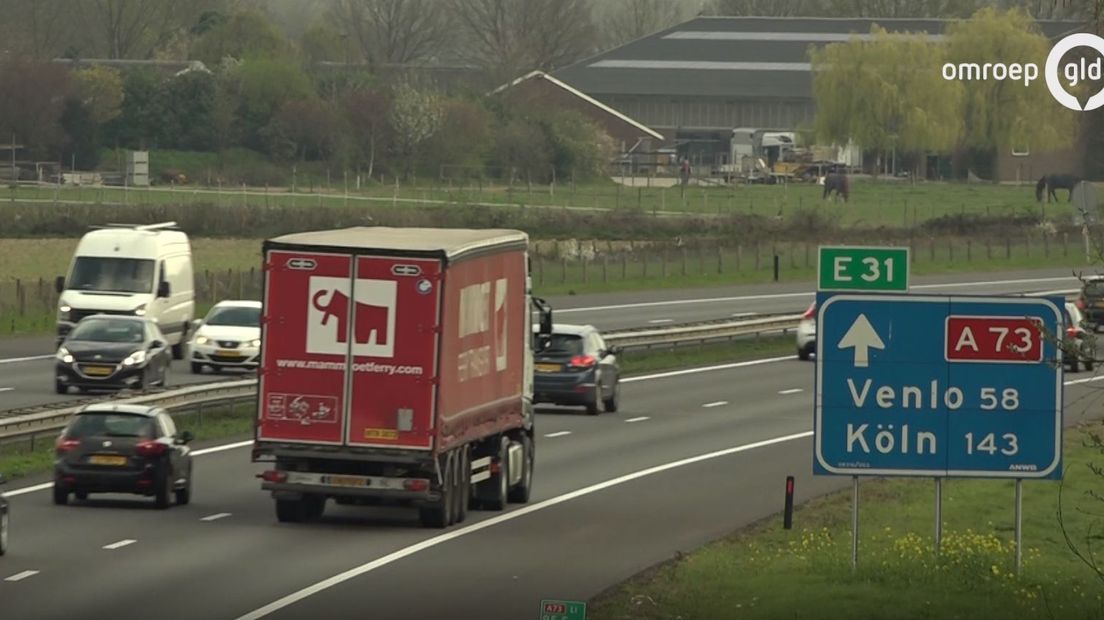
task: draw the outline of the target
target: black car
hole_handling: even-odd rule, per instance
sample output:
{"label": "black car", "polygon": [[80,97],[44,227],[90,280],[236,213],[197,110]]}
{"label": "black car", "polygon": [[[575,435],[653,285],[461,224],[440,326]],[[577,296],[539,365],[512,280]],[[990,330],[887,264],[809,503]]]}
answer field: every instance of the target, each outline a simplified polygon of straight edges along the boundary
{"label": "black car", "polygon": [[168,382],[172,359],[172,354],[164,336],[155,322],[147,318],[130,316],[94,315],[83,319],[70,331],[57,352],[56,373],[56,392],[66,394],[72,386],[84,391],[91,389],[122,388],[142,389],[155,385],[165,386]]}
{"label": "black car", "polygon": [[[9,527],[10,518],[9,513],[9,503],[2,493],[0,493],[0,556],[5,555],[8,547]],[[0,486],[6,485],[6,479],[0,473]]]}
{"label": "black car", "polygon": [[1076,303],[1084,316],[1084,321],[1095,331],[1099,331],[1104,324],[1104,276],[1089,276],[1084,279],[1083,286]]}
{"label": "black car", "polygon": [[602,406],[606,412],[617,412],[619,405],[619,390],[620,370],[617,359],[618,349],[614,346],[607,346],[598,331],[591,325],[582,326],[558,324],[553,326],[552,334],[547,336],[534,334],[534,402],[573,406],[584,406],[588,414],[596,415]]}
{"label": "black car", "polygon": [[154,497],[158,508],[168,508],[172,494],[178,505],[188,504],[191,498],[192,480],[191,432],[178,432],[173,421],[164,409],[138,405],[108,404],[88,404],[76,414],[57,440],[53,496],[54,504],[65,505],[72,493],[79,500],[85,500],[90,493],[128,493]]}

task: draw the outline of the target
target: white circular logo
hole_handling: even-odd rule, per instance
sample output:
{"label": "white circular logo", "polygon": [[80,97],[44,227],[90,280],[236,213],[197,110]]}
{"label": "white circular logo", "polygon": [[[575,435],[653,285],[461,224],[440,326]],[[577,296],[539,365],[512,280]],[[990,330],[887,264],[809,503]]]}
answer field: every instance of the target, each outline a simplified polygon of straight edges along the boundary
{"label": "white circular logo", "polygon": [[[1059,68],[1059,64],[1063,56],[1069,51],[1077,47],[1091,47],[1104,56],[1104,38],[1090,33],[1075,33],[1064,38],[1055,45],[1048,55],[1044,71],[1047,85],[1053,97],[1064,106],[1070,109],[1080,111],[1089,111],[1094,110],[1104,105],[1104,91],[1094,94],[1083,107],[1074,95],[1070,94],[1062,83]],[[1077,75],[1081,81],[1089,78],[1084,75]]]}
{"label": "white circular logo", "polygon": [[428,294],[432,289],[432,283],[427,279],[420,279],[417,284],[417,291],[422,294]]}

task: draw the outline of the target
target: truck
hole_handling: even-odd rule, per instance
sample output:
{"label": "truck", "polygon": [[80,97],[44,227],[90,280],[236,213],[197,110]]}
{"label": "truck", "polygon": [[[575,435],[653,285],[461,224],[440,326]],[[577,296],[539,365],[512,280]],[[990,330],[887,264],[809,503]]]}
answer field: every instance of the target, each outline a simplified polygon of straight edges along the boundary
{"label": "truck", "polygon": [[509,502],[528,503],[532,490],[535,459],[532,340],[552,334],[552,313],[546,301],[531,297],[527,235],[521,231],[413,228],[358,227],[289,234],[263,242],[264,278],[261,349],[253,462],[269,464],[259,476],[262,490],[271,492],[279,522],[304,522],[322,517],[328,499],[344,505],[396,504],[415,508],[423,526],[441,528],[464,521],[470,509],[504,510]]}

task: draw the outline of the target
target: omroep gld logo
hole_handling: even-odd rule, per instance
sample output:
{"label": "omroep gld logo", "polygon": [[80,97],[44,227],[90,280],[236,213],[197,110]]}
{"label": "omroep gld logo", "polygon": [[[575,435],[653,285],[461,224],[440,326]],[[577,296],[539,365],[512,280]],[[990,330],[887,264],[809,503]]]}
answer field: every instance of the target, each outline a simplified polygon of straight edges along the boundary
{"label": "omroep gld logo", "polygon": [[[1090,33],[1075,33],[1062,38],[1051,50],[1046,60],[1043,73],[1048,88],[1055,100],[1065,107],[1079,111],[1090,111],[1104,106],[1104,90],[1094,94],[1083,107],[1076,97],[1066,90],[1066,83],[1072,88],[1085,81],[1102,79],[1102,57],[1104,53],[1104,38]],[[943,79],[965,81],[1008,80],[1022,81],[1026,88],[1039,76],[1039,66],[1035,63],[945,63],[942,68]],[[1098,57],[1090,62],[1083,57],[1075,62],[1062,63],[1062,58],[1070,51],[1079,47],[1088,47],[1097,51]]]}

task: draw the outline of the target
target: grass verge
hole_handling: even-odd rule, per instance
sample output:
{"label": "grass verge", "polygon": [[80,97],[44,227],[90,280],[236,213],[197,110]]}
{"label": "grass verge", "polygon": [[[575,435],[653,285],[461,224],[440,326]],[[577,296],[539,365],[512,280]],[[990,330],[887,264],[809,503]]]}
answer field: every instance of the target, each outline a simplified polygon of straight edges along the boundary
{"label": "grass verge", "polygon": [[621,369],[623,374],[627,376],[668,370],[746,361],[794,354],[796,344],[792,335],[740,339],[729,342],[677,348],[678,349],[631,350],[621,354]]}
{"label": "grass verge", "polygon": [[[932,488],[931,480],[871,480],[862,484],[859,570],[851,574],[850,492],[842,492],[812,501],[796,510],[793,530],[785,530],[776,516],[642,574],[600,595],[589,605],[592,620],[727,619],[933,619],[1014,617],[1022,619],[1067,618],[1085,620],[1104,617],[1104,579],[1074,557],[1063,538],[1057,516],[1059,484],[1041,481],[1024,483],[1024,562],[1022,576],[1013,575],[1012,509],[1014,482],[955,480],[944,483],[944,552],[936,558],[931,543]],[[1104,429],[1098,422],[1067,432],[1062,514],[1073,540],[1083,548],[1088,544],[1100,545],[1104,500],[1098,499],[1102,478],[1090,469],[1090,463],[1104,464],[1104,449],[1089,440]]]}

